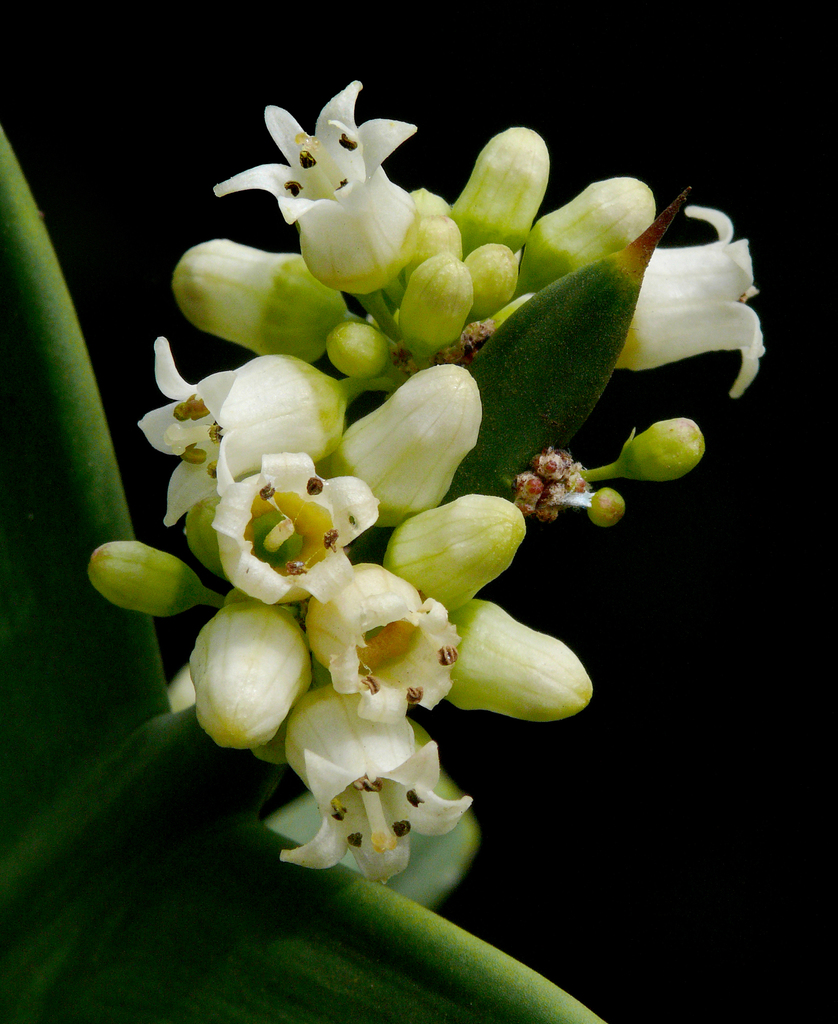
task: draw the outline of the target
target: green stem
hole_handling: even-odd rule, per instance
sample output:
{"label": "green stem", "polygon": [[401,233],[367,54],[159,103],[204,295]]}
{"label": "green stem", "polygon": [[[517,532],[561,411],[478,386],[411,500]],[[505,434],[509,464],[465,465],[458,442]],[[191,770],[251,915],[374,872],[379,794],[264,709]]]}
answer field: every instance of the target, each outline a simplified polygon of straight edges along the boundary
{"label": "green stem", "polygon": [[622,476],[620,461],[618,460],[605,466],[592,469],[585,469],[581,471],[582,477],[589,483],[607,479],[618,478]]}
{"label": "green stem", "polygon": [[354,296],[368,313],[373,316],[380,329],[394,341],[402,341],[402,335],[384,291],[379,291],[363,295]]}

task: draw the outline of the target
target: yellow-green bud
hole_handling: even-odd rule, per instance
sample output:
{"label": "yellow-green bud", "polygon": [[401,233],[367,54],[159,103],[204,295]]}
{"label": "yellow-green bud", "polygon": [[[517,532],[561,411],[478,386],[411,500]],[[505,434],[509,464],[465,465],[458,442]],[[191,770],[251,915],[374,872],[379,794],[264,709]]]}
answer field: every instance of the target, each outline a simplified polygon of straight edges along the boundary
{"label": "yellow-green bud", "polygon": [[136,541],[114,541],[102,545],[92,553],[88,567],[88,576],[93,586],[108,600],[119,607],[160,617],[172,616],[201,604],[220,608],[223,600],[220,595],[206,588],[193,570],[177,557]]}
{"label": "yellow-green bud", "polygon": [[468,320],[483,320],[499,310],[509,302],[514,293],[518,275],[518,264],[516,256],[508,246],[495,243],[488,243],[473,250],[466,258],[464,262],[472,277],[473,289],[473,306]]}
{"label": "yellow-green bud", "polygon": [[371,378],[383,372],[389,361],[389,346],[387,338],[376,328],[368,323],[352,320],[346,320],[332,329],[327,338],[326,347],[328,358],[338,370],[350,377],[363,378]]}
{"label": "yellow-green bud", "polygon": [[172,285],[177,302],[187,319],[199,329],[244,346],[259,354],[287,354],[312,363],[323,355],[329,330],[345,317],[346,306],[340,292],[321,283],[311,274],[301,255],[268,253],[224,239],[217,239],[196,246],[186,252],[175,269]]}
{"label": "yellow-green bud", "polygon": [[588,516],[593,524],[603,527],[611,527],[621,520],[625,512],[625,501],[617,491],[608,487],[600,489],[593,494],[590,506],[587,511]]}
{"label": "yellow-green bud", "polygon": [[524,244],[545,193],[549,174],[549,156],[545,143],[537,133],[525,127],[513,127],[491,139],[480,153],[468,182],[453,207],[451,215],[461,228],[465,253],[489,242],[505,244],[515,253]]}
{"label": "yellow-green bud", "polygon": [[614,476],[647,481],[666,481],[680,478],[692,470],[702,458],[705,450],[705,443],[702,433],[694,421],[683,417],[655,423],[640,435],[632,435],[626,443],[616,464],[619,470]]}
{"label": "yellow-green bud", "polygon": [[534,225],[527,239],[522,259],[518,289],[519,293],[536,291],[562,276],[623,248],[638,237],[655,220],[655,204],[651,189],[637,179],[625,177],[595,182],[565,206],[540,218]]}
{"label": "yellow-green bud", "polygon": [[508,568],[526,532],[524,517],[514,503],[498,497],[470,493],[450,503],[414,516],[397,527],[390,539],[383,561],[384,567],[411,583],[426,596],[435,599],[450,609],[458,608],[473,597],[484,586]]}
{"label": "yellow-green bud", "polygon": [[419,265],[432,256],[446,253],[461,261],[463,253],[462,240],[459,228],[449,216],[432,216],[423,218],[419,222],[416,249],[412,258],[405,268],[405,276],[409,277]]}
{"label": "yellow-green bud", "polygon": [[415,204],[417,213],[420,218],[439,216],[449,216],[451,209],[450,205],[446,200],[424,188],[420,188],[410,193]]}
{"label": "yellow-green bud", "polygon": [[399,325],[408,348],[418,358],[429,357],[458,338],[464,326],[473,302],[473,288],[471,276],[464,263],[450,254],[442,253],[425,260],[411,275],[399,311]]}
{"label": "yellow-green bud", "polygon": [[193,505],[187,513],[185,523],[185,534],[190,551],[203,566],[216,575],[223,579],[227,578],[222,566],[219,549],[218,536],[212,525],[216,509],[220,499],[218,495],[214,494]]}
{"label": "yellow-green bud", "polygon": [[448,616],[461,637],[457,660],[452,668],[452,687],[446,698],[463,710],[486,710],[529,721],[551,721],[575,715],[586,706],[592,694],[591,681],[577,656],[558,639],[538,632],[516,621],[497,605],[477,599],[473,599]]}

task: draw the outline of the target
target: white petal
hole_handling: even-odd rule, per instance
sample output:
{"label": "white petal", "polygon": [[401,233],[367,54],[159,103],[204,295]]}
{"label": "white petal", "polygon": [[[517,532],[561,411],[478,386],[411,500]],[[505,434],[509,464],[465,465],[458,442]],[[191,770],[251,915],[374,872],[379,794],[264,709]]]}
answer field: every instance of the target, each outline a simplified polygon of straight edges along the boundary
{"label": "white petal", "polygon": [[283,198],[289,194],[285,186],[286,182],[296,177],[295,173],[286,165],[274,164],[264,164],[239,173],[213,187],[215,195],[220,197],[235,192],[252,189],[260,189],[270,192],[278,199]]}
{"label": "white petal", "polygon": [[721,211],[705,207],[691,205],[685,207],[683,211],[686,216],[708,222],[716,229],[720,242],[725,246],[733,240],[734,229],[731,219]]}
{"label": "white petal", "polygon": [[340,121],[347,125],[350,129],[355,130],[355,107],[358,96],[362,88],[362,83],[356,80],[351,83],[327,103],[322,110],[317,120],[315,134],[319,138],[326,138],[330,132],[330,121]]}
{"label": "white petal", "polygon": [[264,115],[266,125],[273,140],[282,153],[291,168],[298,168],[300,144],[297,140],[298,136],[306,134],[298,122],[287,110],[274,106],[267,106]]}
{"label": "white petal", "polygon": [[207,472],[205,466],[180,462],[170,478],[167,499],[167,512],[163,523],[168,526],[174,525],[192,506],[216,493],[216,482]]}
{"label": "white petal", "polygon": [[195,392],[195,388],[181,377],[176,368],[169,344],[166,338],[160,337],[155,340],[154,348],[155,354],[155,377],[159,390],[168,398],[180,402],[186,400]]}
{"label": "white petal", "polygon": [[357,130],[363,150],[364,163],[367,177],[371,177],[389,155],[399,146],[417,131],[417,126],[405,122],[385,119],[375,119],[366,122]]}
{"label": "white petal", "polygon": [[280,854],[281,861],[311,868],[320,869],[331,867],[339,862],[346,853],[347,847],[342,831],[336,822],[327,816],[325,817],[317,834],[309,843],[291,850],[283,850]]}

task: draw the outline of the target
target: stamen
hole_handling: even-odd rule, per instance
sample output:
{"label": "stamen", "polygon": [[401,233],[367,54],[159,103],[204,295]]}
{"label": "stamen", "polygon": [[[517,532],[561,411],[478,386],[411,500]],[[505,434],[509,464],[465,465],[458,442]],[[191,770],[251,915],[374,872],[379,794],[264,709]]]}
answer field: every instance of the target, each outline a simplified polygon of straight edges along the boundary
{"label": "stamen", "polygon": [[400,821],[393,822],[392,829],[397,838],[401,838],[409,833],[411,829],[410,821],[405,819]]}
{"label": "stamen", "polygon": [[201,398],[195,393],[189,399],[176,405],[172,414],[175,419],[182,422],[188,420],[198,420],[209,414],[209,411]]}
{"label": "stamen", "polygon": [[307,150],[300,150],[299,159],[300,164],[303,169],[309,169],[316,166],[316,161],[313,155]]}
{"label": "stamen", "polygon": [[346,133],[342,133],[339,140],[339,144],[344,148],[350,151],[352,151],[356,149],[358,145],[357,141],[354,141],[348,137]]}
{"label": "stamen", "polygon": [[415,790],[411,789],[406,792],[406,798],[410,804],[414,807],[418,807],[420,803],[424,802],[418,795]]}
{"label": "stamen", "polygon": [[342,821],[347,813],[347,809],[341,802],[338,797],[334,797],[330,802],[334,810],[331,816],[337,820]]}
{"label": "stamen", "polygon": [[324,547],[334,552],[336,551],[336,543],[338,536],[338,530],[332,529],[325,533],[323,539]]}
{"label": "stamen", "polygon": [[412,686],[407,688],[406,693],[406,699],[409,704],[415,704],[421,701],[424,692],[422,687],[416,687]]}
{"label": "stamen", "polygon": [[455,647],[451,646],[445,646],[438,651],[438,655],[439,663],[444,666],[452,665],[457,659],[458,653]]}
{"label": "stamen", "polygon": [[362,846],[362,834],[358,832],[347,835],[347,843],[351,846],[358,848]]}
{"label": "stamen", "polygon": [[189,444],[180,456],[183,461],[189,464],[198,465],[202,464],[207,459],[207,453],[204,449],[197,448],[196,443]]}
{"label": "stamen", "polygon": [[381,687],[380,681],[373,675],[369,675],[361,681],[369,690],[372,695],[378,693]]}
{"label": "stamen", "polygon": [[316,495],[321,493],[324,485],[322,480],[315,476],[309,479],[306,486],[306,490],[309,495]]}
{"label": "stamen", "polygon": [[302,190],[302,184],[294,180],[289,180],[284,184],[284,188],[291,193],[292,197],[296,198]]}

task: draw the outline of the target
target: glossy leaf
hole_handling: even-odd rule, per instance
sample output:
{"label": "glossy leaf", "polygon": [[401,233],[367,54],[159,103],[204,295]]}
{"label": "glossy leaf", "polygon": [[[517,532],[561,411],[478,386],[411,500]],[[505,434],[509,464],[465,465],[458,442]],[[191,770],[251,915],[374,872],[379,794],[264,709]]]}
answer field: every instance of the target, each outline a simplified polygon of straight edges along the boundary
{"label": "glossy leaf", "polygon": [[486,493],[511,498],[513,478],[526,468],[531,458],[547,446],[565,447],[593,409],[610,378],[629,330],[646,266],[661,237],[687,195],[683,194],[636,240],[626,248],[562,277],[537,293],[506,320],[477,353],[470,367],[479,389],[484,412],[478,442],[459,467],[445,500],[450,501],[466,493]]}

